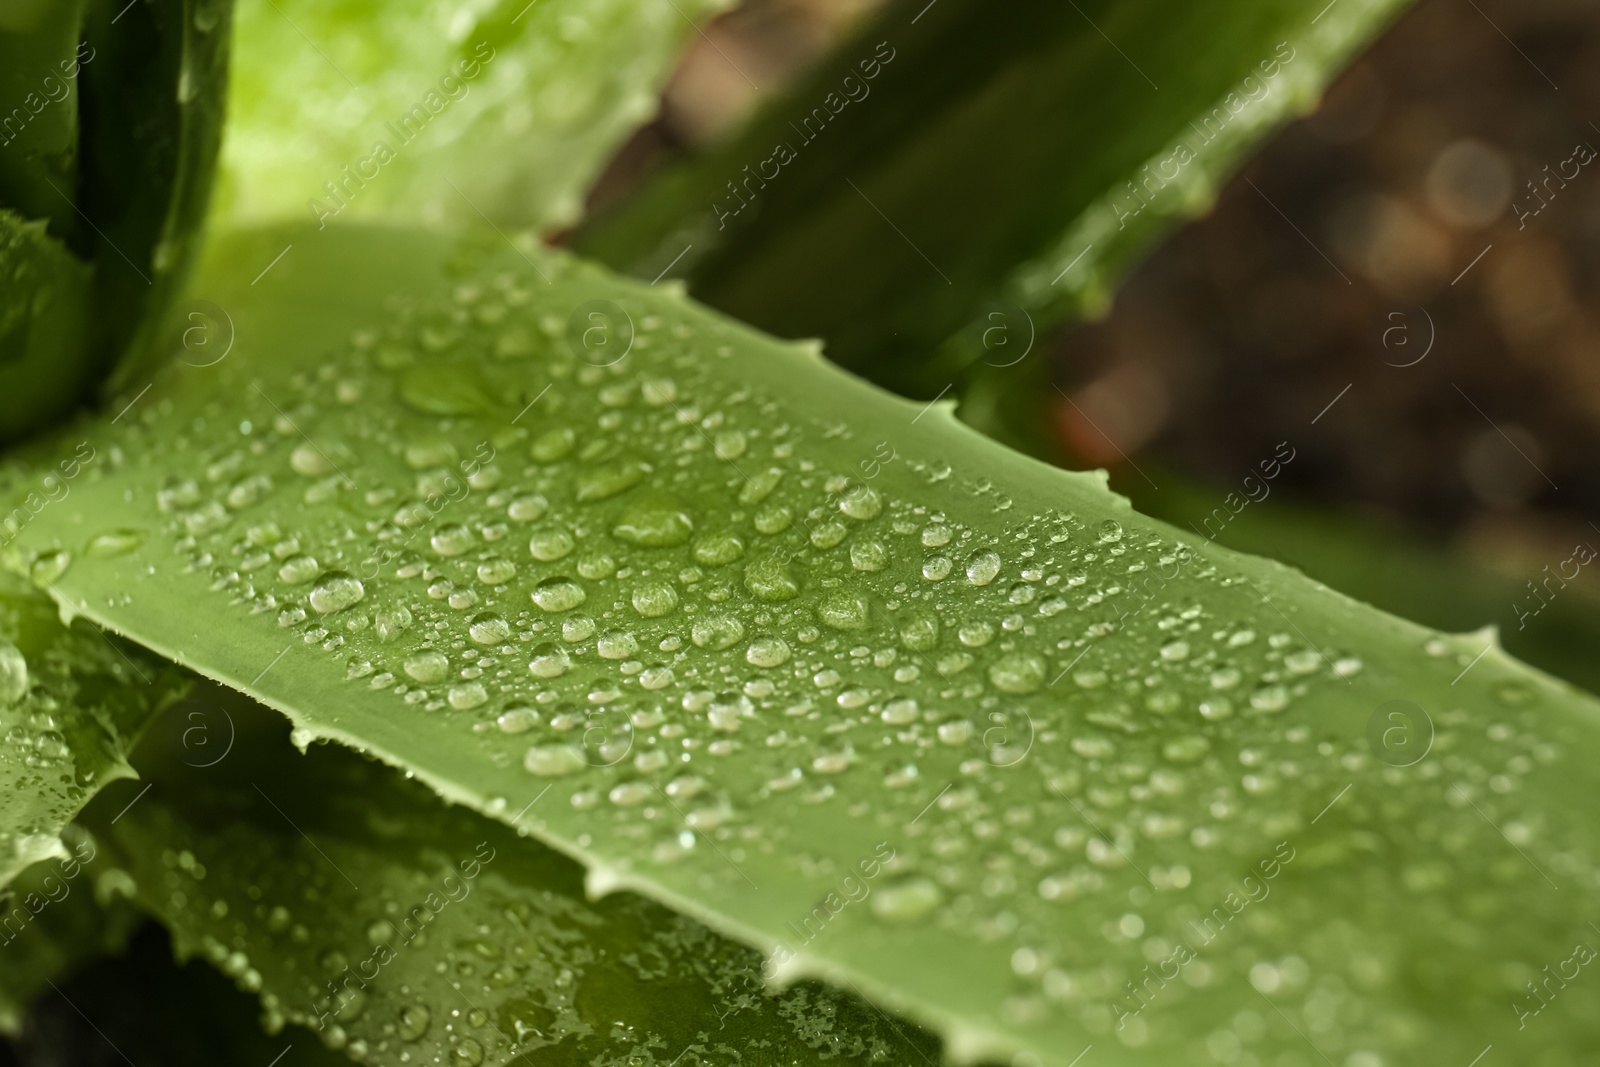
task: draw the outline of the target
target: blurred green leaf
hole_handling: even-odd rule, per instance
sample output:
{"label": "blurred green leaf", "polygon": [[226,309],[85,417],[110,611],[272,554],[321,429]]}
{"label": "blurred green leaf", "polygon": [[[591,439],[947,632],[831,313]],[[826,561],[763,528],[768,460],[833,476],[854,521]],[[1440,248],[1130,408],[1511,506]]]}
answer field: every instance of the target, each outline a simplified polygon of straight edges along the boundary
{"label": "blurred green leaf", "polygon": [[106,870],[98,840],[74,824],[65,833],[65,858],[53,857],[32,865],[0,890],[0,1035],[16,1036],[22,1029],[27,1008],[54,983],[65,983],[73,973],[96,960],[121,951],[145,916],[120,893],[117,876],[97,886],[95,877]]}
{"label": "blurred green leaf", "polygon": [[577,216],[586,187],[618,143],[656,110],[656,92],[694,26],[729,0],[495,0],[469,5],[433,0],[242,0],[238,9],[238,48],[226,148],[221,209],[235,222],[307,219],[323,226],[353,218],[545,227],[568,223]]}
{"label": "blurred green leaf", "polygon": [[[311,1033],[293,1025],[268,1035],[258,1023],[259,1001],[240,991],[213,967],[198,960],[182,967],[174,962],[172,947],[161,928],[132,903],[118,896],[118,909],[143,924],[116,955],[87,960],[32,1001],[14,1046],[18,1067],[55,1067],[60,1064],[147,1067],[215,1067],[216,1063],[252,1067],[347,1067],[351,1060],[321,1044]],[[112,881],[132,889],[125,872],[119,868]]]}
{"label": "blurred green leaf", "polygon": [[989,4],[973,0],[902,0],[734,138],[651,180],[633,199],[586,225],[574,242],[581,251],[647,280],[671,266],[698,299],[780,337],[822,337],[830,358],[903,395],[931,398],[949,388],[980,391],[961,416],[987,432],[1026,439],[1027,409],[1039,406],[1050,333],[1066,320],[1105,309],[1119,275],[1176,223],[1208,209],[1218,188],[1260,138],[1311,107],[1346,60],[1406,6],[1403,0],[1348,0],[1328,5],[1289,0],[1096,0]]}
{"label": "blurred green leaf", "polygon": [[[156,788],[105,834],[139,885],[139,899],[172,930],[179,956],[204,958],[261,998],[269,1028],[296,1022],[364,1064],[540,1062],[600,1065],[702,1064],[738,1057],[743,1064],[897,1064],[937,1056],[938,1041],[903,1022],[898,1025],[861,1000],[808,984],[775,996],[765,991],[760,954],[631,893],[587,902],[581,866],[491,820],[441,802],[423,786],[341,748],[317,746],[303,757],[289,745],[285,720],[235,695],[215,705],[236,724],[240,741],[224,763],[197,769],[170,729],[155,731],[135,759]],[[135,793],[132,788],[95,806],[99,825]]]}
{"label": "blurred green leaf", "polygon": [[48,233],[45,219],[30,221],[0,208],[0,433],[36,424],[43,414],[58,414],[80,398],[97,362],[91,352],[93,292],[93,269],[71,253],[61,241]]}

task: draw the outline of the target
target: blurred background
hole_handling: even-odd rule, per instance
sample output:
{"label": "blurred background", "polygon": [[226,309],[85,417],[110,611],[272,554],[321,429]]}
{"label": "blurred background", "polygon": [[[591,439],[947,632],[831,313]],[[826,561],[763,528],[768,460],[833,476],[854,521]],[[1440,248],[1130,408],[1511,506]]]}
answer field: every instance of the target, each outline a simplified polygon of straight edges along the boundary
{"label": "blurred background", "polygon": [[[1107,313],[1056,336],[1046,353],[1059,395],[1046,418],[1052,458],[1074,468],[1105,467],[1138,508],[1183,525],[1196,524],[1284,441],[1295,451],[1264,507],[1248,507],[1218,540],[1284,560],[1359,598],[1454,631],[1495,624],[1514,653],[1586,687],[1600,690],[1600,578],[1550,582],[1580,545],[1600,547],[1596,447],[1600,440],[1600,328],[1593,306],[1600,252],[1600,168],[1582,163],[1600,144],[1600,8],[1573,0],[1422,0],[1337,80],[1316,112],[1279,132],[1222,190],[1213,211],[1177,230],[1128,274]],[[750,0],[713,23],[691,44],[663,96],[660,114],[622,149],[592,191],[590,209],[600,213],[661,167],[708,149],[855,31],[881,5],[871,0]]]}

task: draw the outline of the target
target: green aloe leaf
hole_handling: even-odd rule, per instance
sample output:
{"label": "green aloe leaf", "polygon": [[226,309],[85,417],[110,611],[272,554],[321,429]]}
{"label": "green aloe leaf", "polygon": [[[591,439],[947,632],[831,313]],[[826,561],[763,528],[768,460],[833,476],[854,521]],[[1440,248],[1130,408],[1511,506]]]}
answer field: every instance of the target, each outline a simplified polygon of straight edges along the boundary
{"label": "green aloe leaf", "polygon": [[[1276,0],[1026,2],[997,9],[981,0],[904,0],[732,140],[651,181],[632,200],[586,226],[575,244],[587,254],[648,279],[671,264],[698,299],[782,337],[824,337],[830,358],[903,394],[929,397],[969,377],[1034,382],[1043,361],[1016,362],[1064,320],[1106,307],[1116,277],[1175,223],[1208,209],[1221,183],[1264,135],[1311,108],[1343,63],[1406,6],[1403,0],[1343,0],[1335,5]],[[985,429],[1016,421],[1013,411],[978,414]]]}
{"label": "green aloe leaf", "polygon": [[[753,1064],[897,1064],[937,1055],[937,1040],[859,1000],[810,984],[773,997],[764,989],[761,954],[631,893],[587,902],[580,865],[478,814],[442,803],[424,787],[344,749],[319,745],[302,757],[289,743],[283,719],[236,697],[214,704],[211,717],[235,724],[240,741],[224,762],[198,769],[170,730],[157,730],[135,759],[156,787],[103,835],[139,888],[138,898],[171,929],[179,956],[205,958],[262,1000],[269,1030],[294,1022],[367,1064],[553,1062],[618,1065],[719,1063],[734,1054]],[[135,794],[130,788],[97,803],[91,823],[100,825]]]}
{"label": "green aloe leaf", "polygon": [[[53,599],[9,573],[0,584],[0,745],[0,888],[37,861],[71,860],[73,856],[60,833],[97,791],[114,780],[134,776],[125,755],[152,714],[177,696],[188,683],[181,672],[138,649],[122,647],[84,621],[64,626]],[[8,538],[49,508],[60,508],[97,457],[91,445],[62,461],[60,467],[13,478],[9,494],[12,507],[0,520],[0,530]],[[47,580],[56,560],[44,559],[37,574]],[[11,932],[0,915],[0,937]]]}
{"label": "green aloe leaf", "polygon": [[311,219],[321,227],[354,218],[550,226],[572,222],[588,184],[618,142],[655,110],[658,89],[696,22],[727,4],[726,0],[500,0],[468,5],[431,0],[242,0],[237,15],[239,45],[230,107],[221,208],[235,220]]}
{"label": "green aloe leaf", "polygon": [[22,1028],[24,1015],[32,1001],[48,991],[52,983],[64,983],[74,972],[96,960],[120,952],[145,916],[123,894],[133,888],[124,875],[99,878],[106,869],[101,842],[75,824],[65,830],[64,858],[51,857],[26,869],[0,892],[0,1035],[16,1035]]}
{"label": "green aloe leaf", "polygon": [[59,412],[79,397],[94,364],[90,347],[93,270],[48,233],[45,219],[27,221],[14,213],[0,208],[0,429],[33,425],[40,411]]}
{"label": "green aloe leaf", "polygon": [[[200,289],[239,323],[238,351],[210,369],[175,366],[119,421],[92,430],[118,458],[21,531],[17,562],[75,556],[50,587],[63,604],[288,713],[301,740],[338,739],[403,768],[448,798],[518,826],[586,864],[590,890],[636,889],[763,950],[778,981],[818,975],[849,985],[936,1031],[956,1058],[1021,1051],[1064,1066],[1091,1044],[1101,1065],[1200,1059],[1468,1062],[1490,1044],[1542,1062],[1574,1063],[1600,994],[1568,973],[1584,953],[1597,852],[1587,766],[1600,738],[1594,700],[1505,656],[1489,634],[1443,635],[1367,608],[1278,565],[1218,549],[1134,513],[1095,476],[1062,472],[1003,449],[951,417],[880,393],[817,359],[814,346],[780,344],[682,299],[531,244],[344,229],[255,234],[219,247]],[[110,530],[141,530],[118,554],[93,549]],[[306,251],[252,285],[286,241]]]}

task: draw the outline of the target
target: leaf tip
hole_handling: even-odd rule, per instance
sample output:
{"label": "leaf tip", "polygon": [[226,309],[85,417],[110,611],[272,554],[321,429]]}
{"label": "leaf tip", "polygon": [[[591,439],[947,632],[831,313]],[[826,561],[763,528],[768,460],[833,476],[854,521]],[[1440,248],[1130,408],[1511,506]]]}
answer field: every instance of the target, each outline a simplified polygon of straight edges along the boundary
{"label": "leaf tip", "polygon": [[617,868],[593,863],[586,870],[584,876],[584,887],[587,898],[592,901],[598,900],[627,887],[627,879],[623,871]]}

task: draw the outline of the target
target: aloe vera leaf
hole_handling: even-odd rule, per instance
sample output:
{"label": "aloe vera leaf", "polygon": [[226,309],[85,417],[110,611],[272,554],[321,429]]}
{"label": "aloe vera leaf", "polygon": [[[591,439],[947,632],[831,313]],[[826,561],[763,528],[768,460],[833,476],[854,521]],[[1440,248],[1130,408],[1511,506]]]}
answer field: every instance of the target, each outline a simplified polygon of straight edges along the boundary
{"label": "aloe vera leaf", "polygon": [[65,983],[72,974],[100,959],[122,951],[145,916],[119,892],[119,879],[96,884],[95,861],[104,859],[98,840],[75,824],[64,831],[65,858],[53,856],[28,867],[0,891],[0,1011],[0,1035],[16,1036],[22,1031],[29,1006],[55,983]]}
{"label": "aloe vera leaf", "polygon": [[[289,714],[301,741],[337,739],[404,768],[447,798],[520,826],[587,865],[590,890],[635,889],[768,952],[776,979],[827,976],[937,1032],[954,1058],[1027,1053],[1064,1065],[1090,1044],[1102,1064],[1165,1062],[1175,1056],[1434,1057],[1467,1062],[1489,1043],[1568,1063],[1590,1033],[1594,992],[1576,983],[1546,1005],[1525,983],[1574,957],[1596,868],[1585,759],[1597,730],[1593,699],[1514,661],[1486,634],[1445,635],[1367,608],[1276,564],[1218,549],[1135,513],[1096,476],[1065,473],[1003,449],[934,408],[890,398],[817,359],[814,346],[777,343],[661,288],[632,283],[527,241],[349,230],[325,233],[254,286],[262,264],[305,232],[250,234],[218,247],[201,291],[233,313],[246,344],[208,371],[177,365],[118,424],[95,427],[122,458],[22,531],[17,554],[74,553],[50,589],[64,604]],[[120,556],[84,550],[109,526],[147,533]]]}
{"label": "aloe vera leaf", "polygon": [[289,744],[287,722],[241,697],[201,693],[205,716],[239,738],[225,759],[204,767],[182,743],[186,719],[176,714],[135,753],[135,763],[155,788],[113,826],[103,825],[135,791],[106,795],[87,815],[138,887],[137,897],[171,929],[179,957],[205,959],[261,1000],[268,1029],[299,1023],[324,1043],[368,1064],[513,1062],[630,1065],[715,1062],[737,1055],[746,1063],[868,1065],[938,1057],[936,1040],[906,1023],[892,1021],[861,1000],[810,984],[772,996],[764,989],[761,955],[651,901],[627,893],[588,903],[580,865],[479,814],[442,804],[427,788],[338,746],[316,746],[303,757]]}
{"label": "aloe vera leaf", "polygon": [[[123,647],[84,621],[64,626],[54,600],[9,572],[0,584],[0,724],[5,742],[0,745],[0,888],[35,862],[72,859],[61,832],[95,793],[110,782],[134,775],[125,755],[152,714],[181,693],[188,680],[181,672],[133,647]],[[71,485],[61,470],[51,470],[12,501],[16,506],[0,519],[0,529],[9,535],[34,504],[57,508]],[[0,936],[15,933],[0,915]],[[52,563],[46,560],[39,573],[46,576]]]}

